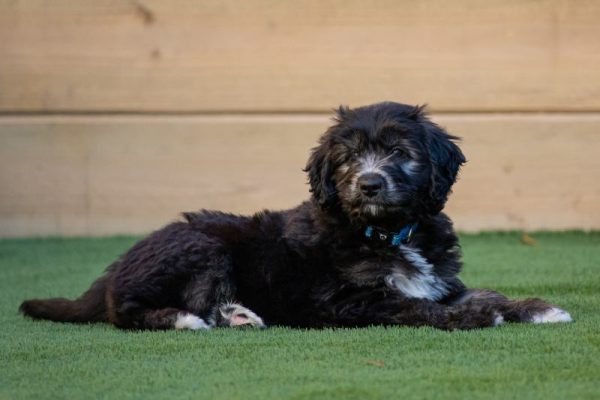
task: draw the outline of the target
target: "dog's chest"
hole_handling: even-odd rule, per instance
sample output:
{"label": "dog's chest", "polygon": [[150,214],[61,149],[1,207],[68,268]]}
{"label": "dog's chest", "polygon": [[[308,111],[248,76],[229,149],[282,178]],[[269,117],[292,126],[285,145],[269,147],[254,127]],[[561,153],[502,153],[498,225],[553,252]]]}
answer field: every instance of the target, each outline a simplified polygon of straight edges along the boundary
{"label": "dog's chest", "polygon": [[397,265],[393,265],[389,274],[385,276],[385,281],[388,286],[398,290],[404,294],[407,298],[419,298],[437,301],[443,298],[448,292],[448,286],[445,281],[439,278],[435,272],[433,265],[424,257],[418,249],[404,245],[400,245],[399,250],[400,254],[404,262]]}

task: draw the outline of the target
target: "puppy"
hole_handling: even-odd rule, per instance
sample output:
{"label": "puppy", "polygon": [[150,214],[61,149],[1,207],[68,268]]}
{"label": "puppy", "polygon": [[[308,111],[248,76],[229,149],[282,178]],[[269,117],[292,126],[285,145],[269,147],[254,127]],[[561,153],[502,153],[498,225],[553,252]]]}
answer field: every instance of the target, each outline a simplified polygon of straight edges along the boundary
{"label": "puppy", "polygon": [[25,301],[19,309],[29,317],[74,323],[107,322],[124,329],[208,329],[214,326],[253,326],[280,325],[294,327],[358,327],[372,325],[431,326],[447,330],[491,327],[507,321],[540,323],[572,321],[568,312],[539,299],[513,300],[490,290],[467,289],[457,276],[461,267],[461,256],[457,236],[448,217],[441,213],[464,158],[453,137],[428,119],[421,107],[386,102],[353,109],[339,107],[334,125],[326,131],[312,151],[306,167],[312,195],[311,199],[292,209],[279,212],[263,211],[251,216],[240,216],[211,211],[183,214],[183,220],[166,226],[140,241],[110,266],[88,291],[76,300],[54,299]]}

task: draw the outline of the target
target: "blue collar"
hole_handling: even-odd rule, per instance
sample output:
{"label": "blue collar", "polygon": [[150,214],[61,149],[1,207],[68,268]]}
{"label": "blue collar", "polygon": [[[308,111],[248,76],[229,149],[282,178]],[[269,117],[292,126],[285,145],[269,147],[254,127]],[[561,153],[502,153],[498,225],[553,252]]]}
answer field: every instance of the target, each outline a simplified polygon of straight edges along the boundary
{"label": "blue collar", "polygon": [[367,226],[364,234],[368,238],[390,243],[390,245],[394,246],[398,246],[409,243],[415,230],[416,230],[418,226],[418,222],[413,223],[405,226],[398,232],[390,232],[385,230],[378,227],[371,226]]}

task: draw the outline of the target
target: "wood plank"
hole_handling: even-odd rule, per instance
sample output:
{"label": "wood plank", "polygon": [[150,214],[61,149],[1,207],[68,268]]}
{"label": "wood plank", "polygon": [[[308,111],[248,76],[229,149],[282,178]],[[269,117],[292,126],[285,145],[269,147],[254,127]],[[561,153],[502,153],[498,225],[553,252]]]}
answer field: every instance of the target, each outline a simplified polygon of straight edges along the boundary
{"label": "wood plank", "polygon": [[600,229],[600,157],[600,115],[497,115],[445,116],[437,119],[452,131],[464,138],[462,147],[469,161],[464,168],[459,181],[455,186],[455,195],[449,204],[448,211],[455,219],[459,228],[469,232],[490,229],[523,229],[528,230],[551,229]]}
{"label": "wood plank", "polygon": [[[280,209],[291,207],[308,197],[308,189],[302,169],[310,149],[330,122],[326,117],[297,115],[293,116],[262,115],[256,116],[231,116],[175,117],[0,117],[0,236],[57,235],[94,235],[147,232],[177,218],[178,212],[206,208],[247,214],[266,208]],[[600,229],[600,114],[531,115],[527,114],[475,115],[438,115],[435,119],[463,139],[462,147],[469,160],[462,172],[447,209],[460,230],[471,231],[494,229]]]}
{"label": "wood plank", "polygon": [[278,2],[267,0],[234,1],[145,0],[133,1],[91,0],[0,0],[0,112],[42,111],[166,111],[173,112],[274,111],[323,111],[342,103],[356,106],[386,99],[414,103],[429,103],[436,111],[518,111],[531,110],[600,111],[600,2],[591,0],[489,1],[484,2],[431,0],[418,2],[339,0]]}

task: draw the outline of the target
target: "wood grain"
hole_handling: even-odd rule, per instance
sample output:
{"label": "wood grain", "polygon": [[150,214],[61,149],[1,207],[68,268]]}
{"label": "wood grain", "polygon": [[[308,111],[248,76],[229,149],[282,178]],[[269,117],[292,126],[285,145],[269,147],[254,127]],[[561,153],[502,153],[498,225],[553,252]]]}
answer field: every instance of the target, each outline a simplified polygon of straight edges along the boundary
{"label": "wood grain", "polygon": [[492,0],[483,2],[470,0],[401,2],[390,0],[319,0],[291,2],[264,0],[235,1],[149,0],[125,1],[105,0],[0,0],[0,112],[113,111],[153,112],[282,112],[325,111],[341,103],[356,106],[386,99],[414,103],[429,103],[436,111],[600,111],[600,2],[591,0]]}
{"label": "wood grain", "polygon": [[[303,169],[310,149],[330,122],[327,117],[304,115],[287,116],[273,115],[230,115],[226,116],[120,117],[57,117],[0,117],[0,236],[55,235],[92,235],[147,232],[177,218],[178,212],[206,208],[247,214],[266,208],[290,208],[309,196]],[[490,115],[468,114],[464,115],[436,115],[434,119],[463,138],[462,147],[469,160],[462,172],[447,209],[460,230],[471,231],[486,229],[600,229],[600,114],[496,114]]]}

